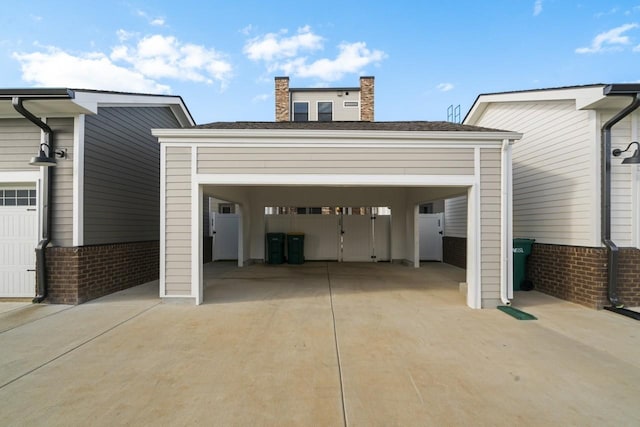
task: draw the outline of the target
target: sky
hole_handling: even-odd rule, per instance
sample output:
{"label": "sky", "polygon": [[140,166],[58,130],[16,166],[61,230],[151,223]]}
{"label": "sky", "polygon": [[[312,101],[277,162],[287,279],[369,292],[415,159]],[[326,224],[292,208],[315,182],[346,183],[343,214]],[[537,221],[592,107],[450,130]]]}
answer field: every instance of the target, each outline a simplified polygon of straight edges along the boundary
{"label": "sky", "polygon": [[61,87],[181,95],[198,124],[219,121],[274,121],[274,76],[290,76],[290,87],[358,87],[360,75],[375,76],[375,121],[422,120],[446,120],[449,106],[460,106],[462,119],[479,94],[586,84],[640,82],[640,0],[594,0],[394,1],[326,0],[322,2],[292,1],[206,1],[66,0],[62,2],[0,0],[0,88]]}

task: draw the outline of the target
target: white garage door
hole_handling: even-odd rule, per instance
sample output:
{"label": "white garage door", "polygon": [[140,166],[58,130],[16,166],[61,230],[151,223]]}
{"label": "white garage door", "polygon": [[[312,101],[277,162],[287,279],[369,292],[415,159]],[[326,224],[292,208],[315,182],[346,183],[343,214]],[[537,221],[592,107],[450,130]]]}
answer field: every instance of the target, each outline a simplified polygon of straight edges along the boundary
{"label": "white garage door", "polygon": [[33,297],[35,293],[35,248],[37,244],[37,235],[38,229],[35,190],[31,189],[15,189],[0,189],[0,297]]}

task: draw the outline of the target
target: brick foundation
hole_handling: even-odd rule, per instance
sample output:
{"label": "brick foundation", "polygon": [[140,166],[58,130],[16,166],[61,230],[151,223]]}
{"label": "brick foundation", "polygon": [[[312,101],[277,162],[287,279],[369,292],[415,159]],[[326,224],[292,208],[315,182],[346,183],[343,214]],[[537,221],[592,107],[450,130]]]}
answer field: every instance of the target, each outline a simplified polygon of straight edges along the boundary
{"label": "brick foundation", "polygon": [[[532,254],[528,258],[528,276],[533,282],[536,290],[573,302],[592,308],[600,309],[609,304],[607,297],[607,252],[605,248],[594,248],[540,244],[533,244]],[[633,248],[620,248],[619,257],[618,282],[618,294],[621,301],[627,306],[640,306],[640,250]]]}
{"label": "brick foundation", "polygon": [[443,236],[443,262],[458,267],[466,269],[466,238],[459,238],[457,237]]}
{"label": "brick foundation", "polygon": [[77,247],[52,247],[47,249],[48,303],[79,304],[118,291],[157,279],[159,275],[159,241],[152,241]]}
{"label": "brick foundation", "polygon": [[[595,248],[542,244],[535,243],[527,263],[527,277],[533,282],[535,290],[595,309],[600,309],[609,304],[607,297],[607,252],[605,248]],[[620,248],[618,275],[618,297],[628,307],[640,307],[640,250],[635,248]],[[466,239],[444,236],[443,241],[443,262],[466,269]]]}

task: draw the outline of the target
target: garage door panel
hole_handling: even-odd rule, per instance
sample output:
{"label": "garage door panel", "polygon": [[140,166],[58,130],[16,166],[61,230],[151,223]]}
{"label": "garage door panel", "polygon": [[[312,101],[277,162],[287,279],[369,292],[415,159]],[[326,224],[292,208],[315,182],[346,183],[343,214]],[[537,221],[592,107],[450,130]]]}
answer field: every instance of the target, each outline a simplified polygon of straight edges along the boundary
{"label": "garage door panel", "polygon": [[0,297],[33,297],[35,293],[35,248],[37,244],[37,213],[33,207],[0,207]]}

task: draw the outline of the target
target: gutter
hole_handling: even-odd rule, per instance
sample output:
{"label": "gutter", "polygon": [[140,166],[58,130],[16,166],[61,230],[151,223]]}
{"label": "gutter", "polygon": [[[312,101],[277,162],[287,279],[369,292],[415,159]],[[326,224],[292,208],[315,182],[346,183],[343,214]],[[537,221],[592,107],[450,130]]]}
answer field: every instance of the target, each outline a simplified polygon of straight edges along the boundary
{"label": "gutter", "polygon": [[[46,298],[47,294],[46,253],[46,248],[51,241],[51,209],[53,172],[51,167],[46,167],[46,194],[43,205],[44,213],[43,217],[42,238],[39,242],[36,248],[37,282],[37,291],[32,303],[40,303]],[[49,153],[55,153],[54,140],[54,135],[52,129],[45,123],[28,111],[23,105],[24,98],[15,95],[12,99],[12,104],[15,110],[25,118],[41,128],[44,134],[44,143],[49,144]]]}
{"label": "gutter", "polygon": [[601,163],[602,167],[601,176],[602,183],[601,188],[601,240],[607,249],[608,255],[608,264],[607,273],[608,277],[607,288],[607,297],[613,308],[617,309],[621,309],[625,306],[620,300],[617,293],[618,275],[618,265],[619,251],[617,245],[611,240],[611,130],[614,125],[640,107],[640,85],[621,84],[619,85],[609,85],[604,88],[604,96],[620,95],[633,96],[632,102],[626,107],[615,115],[604,124],[601,129],[602,148],[601,157],[602,155]]}

